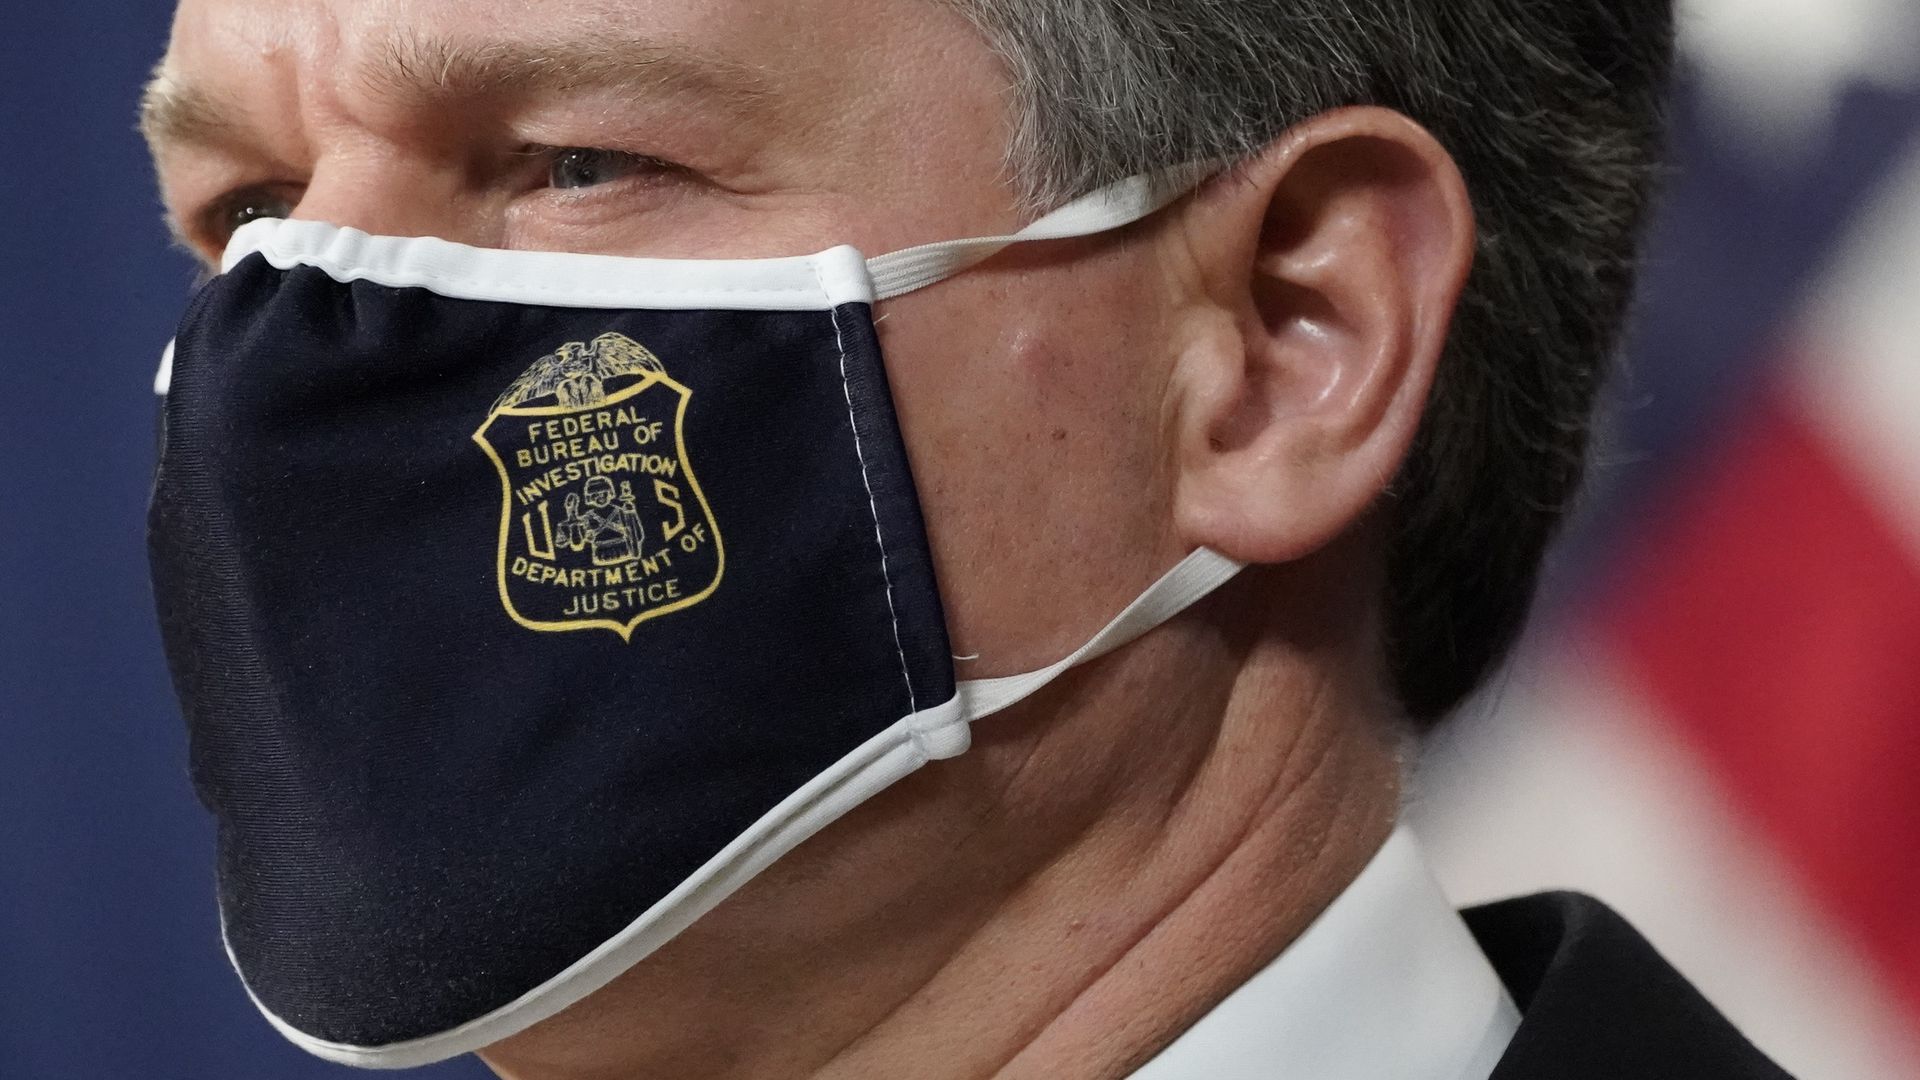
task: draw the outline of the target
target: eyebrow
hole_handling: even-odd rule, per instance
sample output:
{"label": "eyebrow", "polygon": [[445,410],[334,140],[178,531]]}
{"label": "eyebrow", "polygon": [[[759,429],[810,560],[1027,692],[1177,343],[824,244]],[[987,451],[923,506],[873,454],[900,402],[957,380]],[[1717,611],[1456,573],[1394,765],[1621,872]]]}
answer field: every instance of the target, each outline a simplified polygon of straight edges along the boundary
{"label": "eyebrow", "polygon": [[[430,103],[485,97],[607,89],[629,91],[638,97],[677,92],[699,94],[734,112],[751,113],[771,95],[763,73],[743,64],[677,44],[657,44],[611,36],[597,36],[536,41],[468,42],[404,34],[381,41],[352,77],[362,90],[386,99]],[[141,99],[139,127],[154,152],[179,143],[215,143],[231,140],[244,127],[236,101],[184,79],[163,61],[146,86]]]}
{"label": "eyebrow", "polygon": [[232,137],[238,126],[231,118],[239,112],[230,103],[199,87],[183,82],[167,70],[163,61],[145,86],[140,103],[138,128],[153,151],[174,143],[209,143]]}

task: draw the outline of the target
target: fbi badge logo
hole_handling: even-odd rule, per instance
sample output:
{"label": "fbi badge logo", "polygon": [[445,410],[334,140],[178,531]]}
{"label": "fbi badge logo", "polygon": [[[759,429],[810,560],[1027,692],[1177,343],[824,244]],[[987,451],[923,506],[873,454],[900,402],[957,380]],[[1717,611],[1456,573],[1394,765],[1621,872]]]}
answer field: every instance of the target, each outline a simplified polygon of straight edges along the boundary
{"label": "fbi badge logo", "polygon": [[498,398],[473,438],[495,464],[504,487],[497,570],[499,596],[510,618],[536,632],[608,628],[627,640],[640,623],[695,605],[717,590],[725,565],[720,532],[691,466],[683,423],[691,395],[646,347],[621,334],[606,333],[588,342],[570,342],[537,361]]}

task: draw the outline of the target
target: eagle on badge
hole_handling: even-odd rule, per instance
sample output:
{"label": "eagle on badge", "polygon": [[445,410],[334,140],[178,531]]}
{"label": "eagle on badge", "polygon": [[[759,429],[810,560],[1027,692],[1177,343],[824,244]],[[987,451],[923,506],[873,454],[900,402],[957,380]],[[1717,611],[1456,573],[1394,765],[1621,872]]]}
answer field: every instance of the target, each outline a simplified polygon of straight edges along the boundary
{"label": "eagle on badge", "polygon": [[665,374],[664,365],[649,349],[622,334],[609,331],[588,342],[569,342],[533,363],[494,403],[493,413],[551,396],[563,407],[580,408],[597,406],[607,401],[606,383],[620,377]]}

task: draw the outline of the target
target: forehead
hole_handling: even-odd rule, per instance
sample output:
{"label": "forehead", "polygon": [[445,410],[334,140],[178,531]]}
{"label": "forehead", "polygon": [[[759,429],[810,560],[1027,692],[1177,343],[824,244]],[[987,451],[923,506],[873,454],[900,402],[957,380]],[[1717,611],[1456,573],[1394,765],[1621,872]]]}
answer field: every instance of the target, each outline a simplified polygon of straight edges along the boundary
{"label": "forehead", "polygon": [[[602,147],[638,152],[690,167],[724,196],[650,201],[604,237],[583,223],[562,243],[624,253],[732,251],[743,256],[844,241],[880,251],[946,235],[1012,226],[1020,218],[1006,165],[1013,120],[1007,67],[951,0],[181,0],[169,49],[141,109],[170,219],[192,225],[232,193],[271,183],[290,191],[326,181],[334,202],[313,212],[349,213],[356,200],[404,210],[415,193],[464,184],[458,195],[478,201],[506,189],[506,157],[527,146]],[[452,203],[485,226],[496,203]]]}
{"label": "forehead", "polygon": [[802,56],[811,46],[830,41],[847,44],[841,33],[884,16],[889,23],[912,17],[936,19],[939,5],[912,0],[181,0],[176,11],[170,55],[185,63],[216,52],[229,59],[243,51],[265,59],[293,55],[352,62],[397,39],[542,40],[594,35],[723,47],[739,54],[773,62],[782,53]]}
{"label": "forehead", "polygon": [[[192,106],[172,111],[194,117],[249,108],[288,112],[322,98],[425,97],[472,98],[482,89],[503,93],[563,90],[612,80],[613,69],[641,70],[662,89],[699,91],[704,99],[744,106],[766,99],[781,101],[790,117],[809,105],[817,115],[858,115],[883,100],[893,100],[899,115],[913,116],[915,102],[966,99],[969,85],[1000,93],[998,65],[970,25],[942,0],[180,0],[168,53],[154,84],[149,104]],[[163,130],[162,135],[206,136],[215,132]]]}

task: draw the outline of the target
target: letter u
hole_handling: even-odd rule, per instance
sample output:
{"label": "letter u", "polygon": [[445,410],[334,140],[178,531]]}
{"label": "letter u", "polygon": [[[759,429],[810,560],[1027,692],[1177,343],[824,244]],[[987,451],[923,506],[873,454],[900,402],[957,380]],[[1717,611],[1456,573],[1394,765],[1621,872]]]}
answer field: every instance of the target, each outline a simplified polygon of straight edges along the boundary
{"label": "letter u", "polygon": [[529,552],[533,557],[551,562],[555,560],[554,539],[550,520],[549,505],[544,499],[539,506],[539,513],[542,519],[544,542],[544,548],[534,533],[531,526],[531,513],[523,513],[523,526]]}

